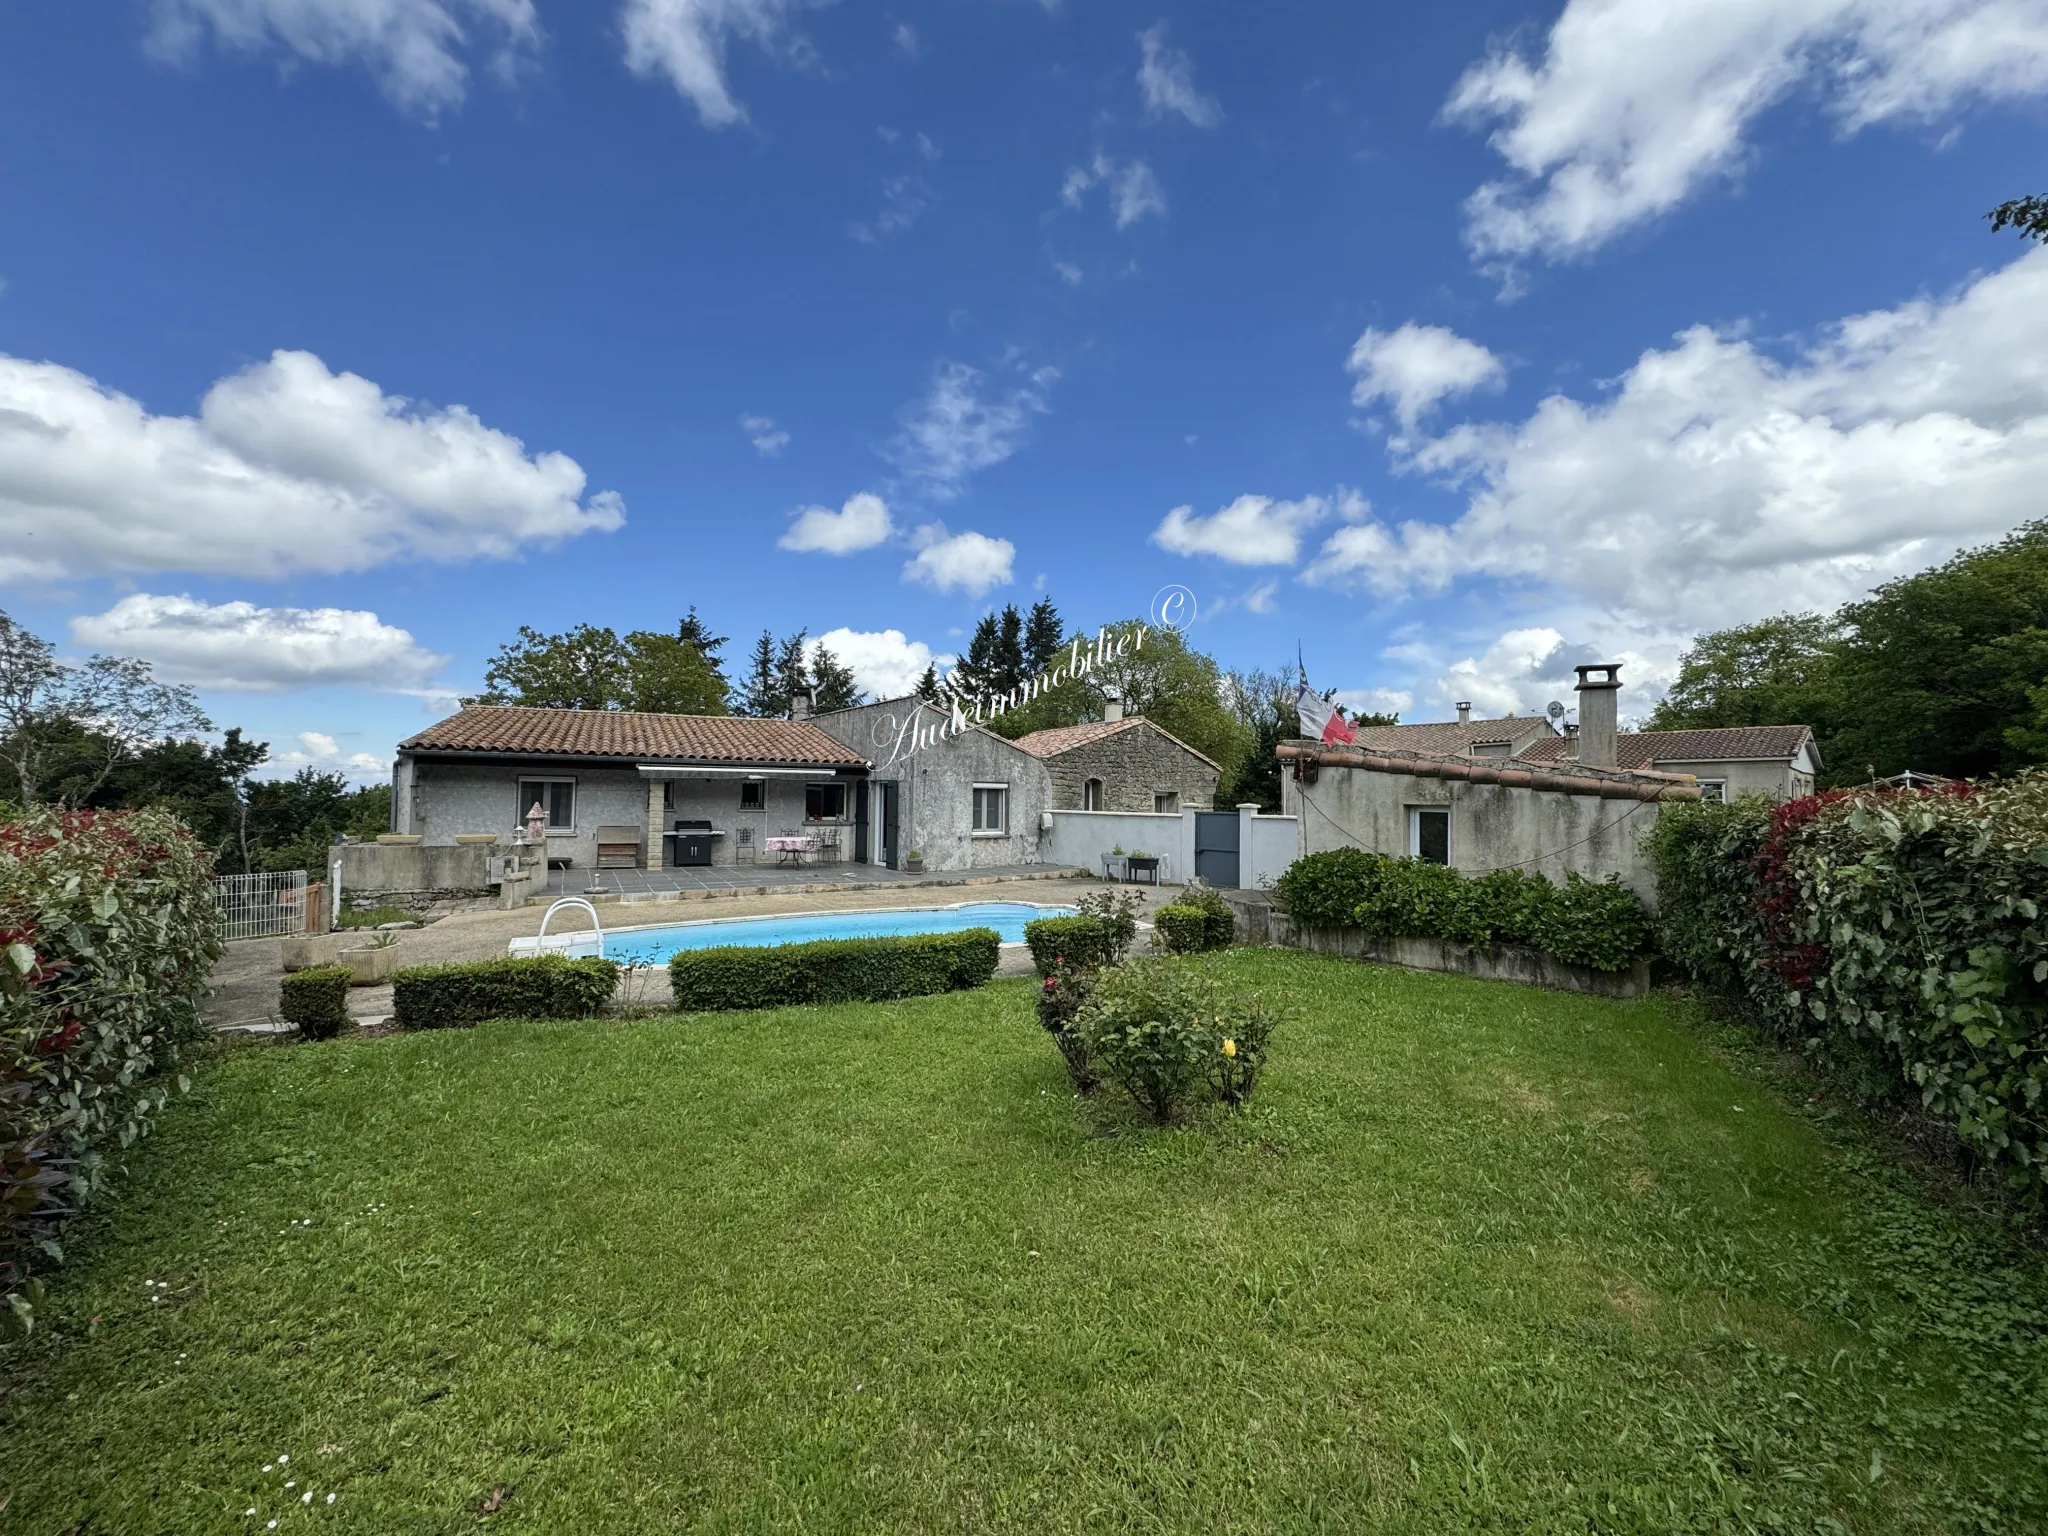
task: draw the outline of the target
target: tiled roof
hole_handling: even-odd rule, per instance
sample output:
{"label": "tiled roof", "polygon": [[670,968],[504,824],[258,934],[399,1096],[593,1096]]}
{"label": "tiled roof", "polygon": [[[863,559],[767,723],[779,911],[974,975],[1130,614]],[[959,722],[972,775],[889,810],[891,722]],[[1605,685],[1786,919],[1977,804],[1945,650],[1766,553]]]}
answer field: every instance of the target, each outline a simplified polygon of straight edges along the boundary
{"label": "tiled roof", "polygon": [[759,718],[473,705],[401,743],[400,750],[592,756],[649,761],[687,761],[743,764],[858,765],[862,757],[809,722]]}
{"label": "tiled roof", "polygon": [[1539,731],[1550,735],[1549,728],[1540,715],[1463,722],[1451,721],[1357,727],[1357,748],[1372,751],[1392,750],[1442,754],[1469,752],[1475,745],[1509,743]]}
{"label": "tiled roof", "polygon": [[1215,761],[1156,724],[1140,716],[1132,715],[1117,721],[1098,720],[1067,727],[1052,728],[1028,734],[1015,740],[1013,745],[1043,760],[1133,728],[1148,725],[1160,736],[1219,772],[1222,768]]}
{"label": "tiled roof", "polygon": [[[1617,737],[1618,765],[1625,769],[1643,769],[1666,763],[1748,760],[1792,760],[1811,739],[1811,729],[1803,724],[1655,732],[1620,733]],[[1532,761],[1560,762],[1572,760],[1575,744],[1573,738],[1551,737],[1525,749],[1521,756]]]}

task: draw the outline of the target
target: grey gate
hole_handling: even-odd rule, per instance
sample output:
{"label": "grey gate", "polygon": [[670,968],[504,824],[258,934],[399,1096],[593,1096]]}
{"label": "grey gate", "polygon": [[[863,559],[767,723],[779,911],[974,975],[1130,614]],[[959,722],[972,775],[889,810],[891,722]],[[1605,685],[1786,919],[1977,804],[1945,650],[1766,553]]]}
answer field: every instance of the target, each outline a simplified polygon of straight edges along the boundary
{"label": "grey gate", "polygon": [[1236,812],[1199,812],[1195,813],[1194,873],[1210,885],[1219,888],[1237,888],[1240,884],[1239,834],[1240,820]]}

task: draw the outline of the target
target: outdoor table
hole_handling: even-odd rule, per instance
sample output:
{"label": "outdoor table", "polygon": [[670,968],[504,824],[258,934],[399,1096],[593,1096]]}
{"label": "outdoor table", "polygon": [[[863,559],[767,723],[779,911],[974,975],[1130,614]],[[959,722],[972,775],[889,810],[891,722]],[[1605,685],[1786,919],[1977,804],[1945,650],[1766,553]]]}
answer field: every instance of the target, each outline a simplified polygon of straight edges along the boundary
{"label": "outdoor table", "polygon": [[802,865],[805,855],[815,851],[817,844],[814,838],[803,836],[775,836],[763,839],[763,846],[769,851],[778,855],[778,865]]}

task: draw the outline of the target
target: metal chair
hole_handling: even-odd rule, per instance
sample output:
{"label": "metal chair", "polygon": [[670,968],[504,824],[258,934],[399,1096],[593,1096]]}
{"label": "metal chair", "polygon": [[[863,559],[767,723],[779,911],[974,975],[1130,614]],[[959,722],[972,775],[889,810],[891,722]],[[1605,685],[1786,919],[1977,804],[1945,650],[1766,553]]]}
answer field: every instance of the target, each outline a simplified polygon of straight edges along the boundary
{"label": "metal chair", "polygon": [[736,865],[757,865],[759,858],[759,848],[754,835],[754,829],[750,827],[737,827],[734,833],[734,861]]}

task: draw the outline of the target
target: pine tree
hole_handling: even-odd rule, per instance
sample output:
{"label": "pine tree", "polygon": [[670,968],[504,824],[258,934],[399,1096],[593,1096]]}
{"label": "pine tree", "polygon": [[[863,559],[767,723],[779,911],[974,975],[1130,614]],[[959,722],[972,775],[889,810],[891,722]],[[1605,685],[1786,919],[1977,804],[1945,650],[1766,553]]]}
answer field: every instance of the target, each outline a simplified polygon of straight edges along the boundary
{"label": "pine tree", "polygon": [[698,616],[696,608],[693,604],[684,618],[679,622],[677,638],[684,645],[694,649],[724,692],[729,695],[731,691],[731,682],[724,672],[722,659],[719,654],[728,641],[728,637],[712,635],[708,626]]}
{"label": "pine tree", "polygon": [[764,630],[755,643],[751,664],[744,690],[744,704],[748,715],[762,718],[786,715],[790,706],[787,692],[778,692],[777,650],[772,634]]}
{"label": "pine tree", "polygon": [[1028,674],[1034,676],[1044,673],[1054,666],[1065,640],[1064,626],[1057,609],[1049,597],[1042,597],[1031,609],[1025,624],[1023,638],[1024,665]]}
{"label": "pine tree", "polygon": [[940,704],[942,691],[935,664],[928,666],[915,688],[916,697],[925,702],[933,704]]}
{"label": "pine tree", "polygon": [[970,701],[993,692],[1000,645],[999,621],[994,613],[988,613],[978,621],[966,651],[950,676],[949,683],[955,693]]}
{"label": "pine tree", "polygon": [[832,652],[821,644],[813,653],[810,664],[814,687],[814,708],[820,712],[858,707],[866,701],[865,695],[857,688],[852,669],[840,662]]}
{"label": "pine tree", "polygon": [[798,693],[812,691],[809,669],[806,663],[804,643],[807,631],[799,630],[779,643],[774,665],[775,687],[780,703],[779,714],[788,715],[793,697]]}
{"label": "pine tree", "polygon": [[1023,621],[1015,604],[1005,606],[1000,620],[996,661],[996,673],[991,691],[999,695],[1009,693],[1022,683],[1025,676],[1026,658],[1023,640]]}

